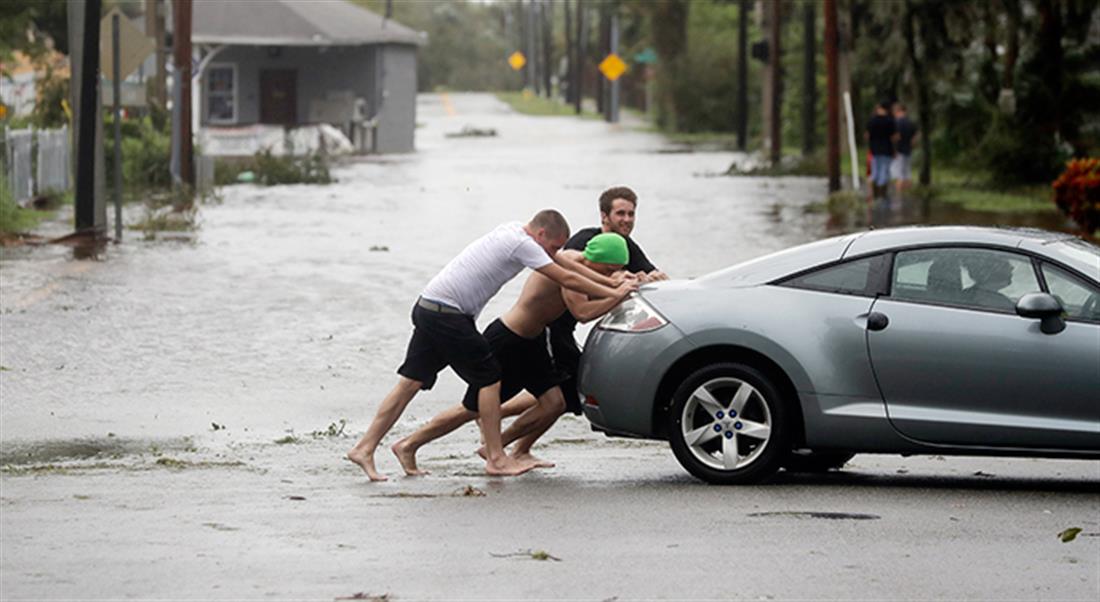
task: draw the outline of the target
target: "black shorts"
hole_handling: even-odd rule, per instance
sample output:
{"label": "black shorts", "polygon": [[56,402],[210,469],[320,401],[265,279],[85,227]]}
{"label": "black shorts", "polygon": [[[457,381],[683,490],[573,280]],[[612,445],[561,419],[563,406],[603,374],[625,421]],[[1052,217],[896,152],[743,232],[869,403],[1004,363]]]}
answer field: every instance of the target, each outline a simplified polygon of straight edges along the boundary
{"label": "black shorts", "polygon": [[553,363],[556,371],[565,379],[560,385],[566,404],[567,410],[578,415],[582,414],[582,408],[577,377],[581,355],[581,351],[577,346],[573,327],[562,328],[555,324],[549,328],[549,339]]}
{"label": "black shorts", "polygon": [[[510,399],[521,391],[526,390],[537,398],[563,381],[563,377],[555,371],[548,352],[545,332],[532,339],[523,338],[508,329],[498,318],[485,329],[484,336],[501,368],[501,398],[502,402]],[[478,387],[470,386],[467,391],[462,403],[468,410],[478,412]]]}
{"label": "black shorts", "polygon": [[400,375],[422,382],[422,389],[429,390],[435,384],[438,372],[449,365],[470,387],[481,388],[499,381],[501,372],[499,365],[492,355],[488,342],[477,330],[472,317],[464,314],[439,313],[414,304],[412,315],[412,321],[415,327],[408,345],[405,361],[397,370]]}

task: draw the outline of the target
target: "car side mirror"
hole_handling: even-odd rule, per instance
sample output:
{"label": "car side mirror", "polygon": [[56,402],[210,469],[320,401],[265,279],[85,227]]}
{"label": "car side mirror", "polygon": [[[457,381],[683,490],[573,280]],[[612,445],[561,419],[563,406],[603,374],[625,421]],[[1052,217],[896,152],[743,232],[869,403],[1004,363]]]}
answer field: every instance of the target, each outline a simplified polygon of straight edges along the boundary
{"label": "car side mirror", "polygon": [[1041,292],[1027,294],[1020,298],[1016,305],[1016,313],[1021,317],[1041,320],[1040,329],[1044,334],[1056,334],[1064,330],[1066,325],[1062,317],[1064,310],[1059,300],[1050,294]]}

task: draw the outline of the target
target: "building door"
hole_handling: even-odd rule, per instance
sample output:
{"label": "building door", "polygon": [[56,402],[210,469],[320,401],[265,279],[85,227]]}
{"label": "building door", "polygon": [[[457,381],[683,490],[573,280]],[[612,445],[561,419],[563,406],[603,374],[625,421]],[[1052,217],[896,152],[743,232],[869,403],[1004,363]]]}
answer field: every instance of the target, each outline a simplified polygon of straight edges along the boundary
{"label": "building door", "polygon": [[270,124],[293,125],[297,123],[296,100],[296,71],[289,69],[280,69],[276,70],[260,70],[260,123]]}

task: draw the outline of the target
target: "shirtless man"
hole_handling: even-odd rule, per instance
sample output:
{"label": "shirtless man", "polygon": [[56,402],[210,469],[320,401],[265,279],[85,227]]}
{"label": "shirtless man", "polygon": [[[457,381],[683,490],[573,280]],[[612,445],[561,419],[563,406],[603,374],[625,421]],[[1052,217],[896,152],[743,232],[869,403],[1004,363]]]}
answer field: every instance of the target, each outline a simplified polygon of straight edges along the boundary
{"label": "shirtless man", "polygon": [[505,455],[500,439],[500,409],[501,369],[483,335],[476,330],[475,321],[481,310],[502,286],[526,267],[567,288],[575,288],[596,296],[622,298],[637,287],[633,283],[622,283],[616,290],[615,281],[574,261],[559,256],[558,251],[568,238],[569,228],[563,216],[555,210],[543,210],[526,224],[515,222],[504,224],[471,243],[430,281],[413,307],[414,330],[408,346],[404,363],[398,368],[399,381],[380,404],[374,419],[361,439],[347,454],[347,458],[362,468],[371,481],[387,480],[375,467],[373,452],[418,391],[431,389],[439,372],[449,365],[470,387],[473,408],[482,414],[480,424],[487,447],[486,472],[493,475],[507,476],[518,475],[533,467],[531,463],[519,462]]}
{"label": "shirtless man", "polygon": [[[547,349],[546,326],[568,309],[579,318],[593,319],[615,307],[626,294],[589,299],[584,293],[573,295],[550,278],[536,272],[529,277],[515,306],[487,327],[484,334],[501,369],[501,399],[506,400],[526,389],[538,402],[523,412],[501,436],[504,447],[519,437],[542,435],[565,410],[566,402],[559,385],[563,376],[555,371]],[[477,390],[470,387],[461,403],[438,414],[428,424],[393,445],[392,449],[408,476],[426,474],[416,464],[416,453],[419,448],[478,417]],[[584,252],[563,251],[565,258],[576,260],[601,275],[608,276],[620,270],[629,261],[626,240],[618,234],[609,233],[593,237],[587,244]],[[511,455],[511,459],[524,465],[553,466],[530,455],[528,447],[523,453]],[[484,447],[478,452],[484,456],[488,449]]]}

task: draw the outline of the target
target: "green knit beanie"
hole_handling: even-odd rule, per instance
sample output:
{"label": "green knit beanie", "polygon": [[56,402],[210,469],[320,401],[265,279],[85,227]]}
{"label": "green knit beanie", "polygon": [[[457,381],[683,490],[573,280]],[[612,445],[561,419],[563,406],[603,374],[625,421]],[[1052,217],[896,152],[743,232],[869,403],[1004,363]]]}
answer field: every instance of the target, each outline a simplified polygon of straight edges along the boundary
{"label": "green knit beanie", "polygon": [[601,233],[590,239],[586,245],[583,255],[585,259],[596,263],[626,265],[629,261],[629,254],[625,238],[616,233]]}

